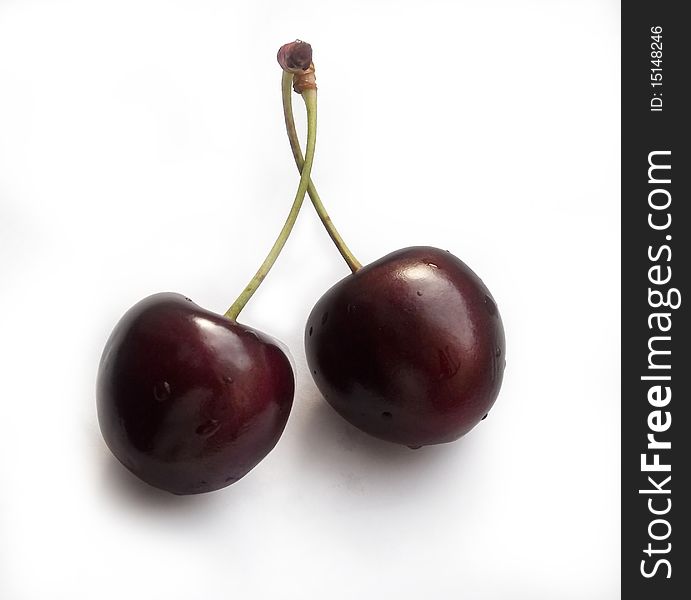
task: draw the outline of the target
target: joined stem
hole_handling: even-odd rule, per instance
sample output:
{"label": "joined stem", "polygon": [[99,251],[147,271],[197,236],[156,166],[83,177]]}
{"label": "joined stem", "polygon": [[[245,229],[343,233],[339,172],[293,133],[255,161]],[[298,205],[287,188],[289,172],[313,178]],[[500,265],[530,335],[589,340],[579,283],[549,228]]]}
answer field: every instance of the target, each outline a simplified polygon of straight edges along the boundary
{"label": "joined stem", "polygon": [[[334,225],[323,204],[311,179],[308,176],[308,183],[307,192],[318,215],[328,233],[352,272],[358,271],[362,265],[352,253]],[[304,175],[304,166],[307,162],[303,157],[299,139],[296,130],[292,106],[292,92],[293,74],[284,71],[282,81],[282,94],[284,118],[288,137],[295,162],[299,171]],[[309,145],[306,151],[309,155]]]}
{"label": "joined stem", "polygon": [[272,267],[285,244],[294,226],[310,182],[310,178],[314,157],[316,141],[317,111],[317,94],[316,89],[306,89],[301,94],[305,103],[307,114],[307,137],[306,154],[298,188],[291,209],[277,238],[267,256],[253,277],[243,291],[226,312],[225,316],[232,320],[236,320],[239,314],[253,295]]}

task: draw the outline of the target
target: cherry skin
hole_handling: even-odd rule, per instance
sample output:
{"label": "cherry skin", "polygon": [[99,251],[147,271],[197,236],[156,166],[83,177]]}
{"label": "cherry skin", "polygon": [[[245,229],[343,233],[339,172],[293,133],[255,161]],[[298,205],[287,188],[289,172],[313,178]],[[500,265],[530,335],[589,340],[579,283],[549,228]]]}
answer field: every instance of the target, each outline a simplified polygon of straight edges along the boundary
{"label": "cherry skin", "polygon": [[105,347],[99,369],[97,387],[98,420],[105,441],[118,460],[145,482],[176,494],[191,494],[211,491],[227,486],[244,476],[270,452],[283,432],[293,402],[294,376],[290,360],[276,341],[260,332],[202,308],[180,294],[162,293],[147,297],[130,309],[117,324]]}
{"label": "cherry skin", "polygon": [[306,326],[305,344],[308,363],[318,388],[333,408],[352,424],[375,437],[412,447],[450,442],[465,434],[487,415],[500,390],[505,363],[505,340],[502,322],[495,302],[485,285],[467,265],[448,252],[430,247],[410,247],[393,252],[347,276],[325,293],[312,310]]}

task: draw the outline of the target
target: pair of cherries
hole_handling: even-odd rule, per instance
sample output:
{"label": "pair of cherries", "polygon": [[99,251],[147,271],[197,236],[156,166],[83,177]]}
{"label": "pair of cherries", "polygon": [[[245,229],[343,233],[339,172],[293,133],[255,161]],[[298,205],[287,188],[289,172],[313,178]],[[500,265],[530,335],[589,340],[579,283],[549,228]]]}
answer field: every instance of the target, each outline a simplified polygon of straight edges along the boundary
{"label": "pair of cherries", "polygon": [[[310,45],[298,40],[282,47],[277,56],[283,72],[283,104],[288,136],[302,178],[289,216],[267,259],[225,316],[203,309],[182,294],[158,293],[137,303],[119,321],[106,344],[99,368],[97,388],[98,419],[105,441],[118,460],[145,482],[176,494],[194,494],[220,489],[242,478],[274,448],[286,425],[294,398],[295,376],[284,346],[269,336],[237,321],[237,316],[268,272],[287,239],[306,192],[352,272],[324,294],[310,314],[305,329],[306,358],[317,387],[333,408],[353,425],[378,438],[414,448],[457,440],[485,417],[497,397],[503,377],[505,344],[502,321],[490,292],[471,269],[447,251],[429,247],[412,247],[398,250],[364,267],[355,259],[332,224],[310,179],[316,132],[316,86]],[[304,158],[295,130],[291,102],[291,86],[304,98],[308,119],[307,145]]]}

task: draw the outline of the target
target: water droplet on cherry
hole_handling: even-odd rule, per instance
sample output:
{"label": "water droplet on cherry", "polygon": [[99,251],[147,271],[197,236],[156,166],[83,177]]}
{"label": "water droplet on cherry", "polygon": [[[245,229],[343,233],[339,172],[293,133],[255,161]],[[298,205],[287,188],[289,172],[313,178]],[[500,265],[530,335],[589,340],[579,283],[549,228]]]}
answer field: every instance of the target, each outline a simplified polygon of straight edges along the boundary
{"label": "water droplet on cherry", "polygon": [[196,428],[196,432],[198,435],[205,436],[210,436],[217,432],[220,427],[219,421],[215,419],[209,419]]}
{"label": "water droplet on cherry", "polygon": [[498,312],[497,306],[493,299],[489,295],[485,295],[484,299],[484,303],[487,311],[491,316],[496,316]]}
{"label": "water droplet on cherry", "polygon": [[171,393],[171,388],[170,384],[166,381],[162,381],[154,385],[153,392],[154,398],[159,402],[163,402],[167,401],[170,397]]}

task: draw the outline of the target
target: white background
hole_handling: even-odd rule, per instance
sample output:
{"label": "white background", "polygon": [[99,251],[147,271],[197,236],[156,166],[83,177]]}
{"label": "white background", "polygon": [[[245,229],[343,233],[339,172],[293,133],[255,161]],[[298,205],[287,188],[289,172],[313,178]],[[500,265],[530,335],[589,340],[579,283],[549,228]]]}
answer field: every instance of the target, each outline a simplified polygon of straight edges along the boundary
{"label": "white background", "polygon": [[[0,596],[5,600],[80,598],[170,600],[193,598],[291,599],[595,600],[619,597],[619,2],[607,1],[230,2],[222,0],[0,1]],[[302,337],[305,319],[318,296],[348,271],[307,203],[282,257],[240,319],[287,342],[297,363],[297,394],[287,429],[275,450],[243,480],[219,493],[180,498],[149,488],[124,471],[105,448],[96,423],[94,382],[102,345],[121,314],[140,298],[157,291],[180,291],[206,307],[223,313],[257,267],[286,216],[298,179],[283,129],[276,49],[296,36],[313,43],[320,91],[320,124],[314,180],[341,232],[364,263],[405,245],[428,244],[450,249],[480,274],[498,301],[506,329],[508,363],[503,390],[489,418],[458,443],[413,451],[369,438],[343,421],[320,398],[305,366]]]}

